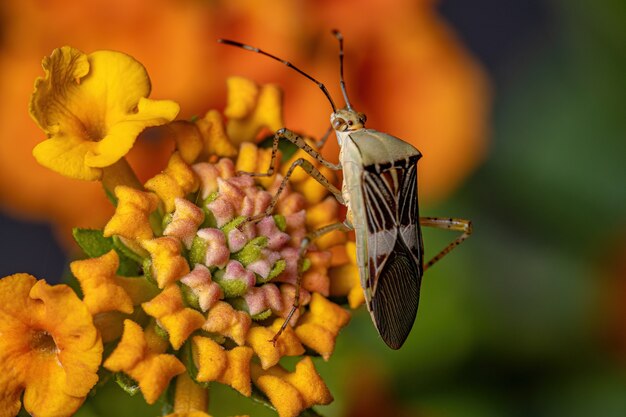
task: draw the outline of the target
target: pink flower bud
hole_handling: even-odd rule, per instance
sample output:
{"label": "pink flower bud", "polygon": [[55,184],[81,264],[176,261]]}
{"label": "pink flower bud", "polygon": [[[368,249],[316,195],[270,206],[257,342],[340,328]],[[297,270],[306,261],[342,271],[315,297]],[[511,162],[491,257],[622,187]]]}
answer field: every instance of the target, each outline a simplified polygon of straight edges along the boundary
{"label": "pink flower bud", "polygon": [[274,218],[270,216],[271,217],[266,217],[259,221],[256,226],[258,235],[265,236],[269,238],[267,248],[274,250],[278,250],[282,248],[288,241],[289,243],[290,236],[279,229],[276,225]]}
{"label": "pink flower bud", "polygon": [[206,206],[213,214],[216,220],[217,226],[221,227],[230,221],[235,217],[235,209],[225,197],[219,196],[217,199],[207,204]]}
{"label": "pink flower bud", "polygon": [[220,286],[211,280],[211,274],[207,267],[198,263],[194,269],[180,280],[184,284],[191,288],[195,296],[198,297],[198,303],[202,311],[205,312],[213,306],[219,299],[223,298],[223,292]]}
{"label": "pink flower bud", "polygon": [[204,264],[209,267],[215,266],[222,268],[227,264],[230,256],[230,252],[226,244],[225,236],[221,230],[212,228],[204,228],[197,231],[197,236],[204,240],[206,242],[207,246]]}
{"label": "pink flower bud", "polygon": [[228,239],[228,246],[231,252],[237,252],[241,250],[249,240],[247,236],[242,231],[237,228],[234,228],[228,232],[227,241]]}
{"label": "pink flower bud", "polygon": [[201,163],[197,163],[192,166],[193,171],[198,175],[201,184],[200,189],[200,194],[202,199],[207,198],[210,194],[218,190],[217,184],[217,180],[219,173],[216,167],[212,164],[203,162]]}
{"label": "pink flower bud", "polygon": [[259,287],[250,288],[248,292],[244,296],[244,298],[248,307],[250,315],[256,315],[268,309],[272,309],[274,311],[283,311],[283,306],[281,293],[277,286],[273,284],[266,284]]}
{"label": "pink flower bud", "polygon": [[248,289],[254,286],[256,282],[255,276],[253,272],[248,270],[239,262],[235,260],[230,260],[226,266],[224,275],[222,279],[226,281],[230,280],[234,280],[241,281]]}

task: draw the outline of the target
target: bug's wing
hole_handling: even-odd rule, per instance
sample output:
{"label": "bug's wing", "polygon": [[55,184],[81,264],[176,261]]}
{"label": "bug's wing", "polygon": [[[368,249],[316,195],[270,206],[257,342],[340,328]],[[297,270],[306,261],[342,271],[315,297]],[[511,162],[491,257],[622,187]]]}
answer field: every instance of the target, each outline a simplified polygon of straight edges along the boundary
{"label": "bug's wing", "polygon": [[421,280],[423,268],[422,263],[423,252],[417,198],[417,162],[419,154],[408,158],[389,163],[366,166],[363,172],[362,190],[366,217],[367,230],[368,274],[365,291],[369,309],[378,332],[390,348],[397,349],[403,344],[411,330],[417,313]]}

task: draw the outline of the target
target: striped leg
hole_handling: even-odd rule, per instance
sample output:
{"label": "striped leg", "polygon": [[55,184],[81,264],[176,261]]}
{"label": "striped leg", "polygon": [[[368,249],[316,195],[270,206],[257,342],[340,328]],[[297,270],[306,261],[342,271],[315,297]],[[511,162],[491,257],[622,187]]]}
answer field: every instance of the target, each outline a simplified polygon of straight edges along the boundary
{"label": "striped leg", "polygon": [[316,143],[316,148],[320,150],[325,144],[333,129],[332,130],[332,126],[329,126],[326,132]]}
{"label": "striped leg", "polygon": [[255,216],[248,217],[243,224],[250,222],[256,222],[272,214],[273,210],[286,186],[289,179],[296,167],[300,167],[312,177],[331,192],[339,202],[345,206],[345,203],[341,191],[336,187],[325,177],[308,161],[302,158],[300,158],[292,163],[275,194],[269,204],[264,213],[259,214]]}
{"label": "striped leg", "polygon": [[300,292],[302,276],[302,265],[306,251],[311,243],[318,238],[330,232],[338,230],[346,232],[352,230],[352,227],[344,222],[337,222],[320,228],[308,234],[302,239],[298,253],[297,272],[295,295],[294,302],[285,320],[278,331],[270,341],[275,345],[280,336],[289,323],[293,315],[298,309],[300,305]]}
{"label": "striped leg", "polygon": [[423,226],[462,232],[463,233],[447,246],[424,265],[424,271],[433,265],[466,239],[472,234],[472,225],[470,220],[454,218],[420,217],[420,225]]}
{"label": "striped leg", "polygon": [[[262,173],[256,173],[241,171],[239,173],[247,174],[252,176],[263,177],[268,177],[274,175],[274,170],[276,155],[277,155],[278,145],[281,138],[285,139],[292,143],[310,155],[323,165],[334,170],[341,170],[341,164],[333,164],[323,158],[319,152],[311,147],[304,139],[304,138],[285,128],[282,128],[275,133],[272,144],[272,152],[269,166],[267,171]],[[330,131],[317,143],[323,146],[329,134]]]}

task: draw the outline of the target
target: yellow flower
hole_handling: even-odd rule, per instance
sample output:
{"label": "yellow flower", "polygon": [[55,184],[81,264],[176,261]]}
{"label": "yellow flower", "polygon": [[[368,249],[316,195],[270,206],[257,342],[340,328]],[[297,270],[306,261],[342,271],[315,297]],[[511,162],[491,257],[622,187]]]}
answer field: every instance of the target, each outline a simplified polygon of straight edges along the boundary
{"label": "yellow flower", "polygon": [[253,355],[252,348],[245,346],[238,346],[230,350],[226,350],[216,342],[209,338],[197,336],[193,338],[194,360],[198,368],[197,381],[204,382],[216,381],[230,386],[245,396],[251,396],[250,367],[250,361]]}
{"label": "yellow flower", "polygon": [[122,236],[128,239],[136,239],[140,240],[152,238],[154,234],[149,221],[150,214],[158,208],[158,197],[152,193],[140,191],[130,187],[124,186],[119,186],[115,188],[115,194],[118,200],[114,216],[109,220],[104,229],[104,237],[116,235]]}
{"label": "yellow flower", "polygon": [[278,331],[283,323],[283,318],[275,319],[272,325],[267,327],[259,326],[253,326],[249,331],[247,336],[246,343],[253,348],[261,363],[262,369],[267,369],[277,364],[282,356],[298,356],[304,354],[305,350],[300,341],[290,326],[286,327],[281,335],[275,343],[268,343]]}
{"label": "yellow flower", "polygon": [[71,289],[64,285],[51,286],[27,274],[17,274],[0,279],[0,393],[0,416],[16,416],[20,408],[20,395],[24,392],[23,405],[32,416],[69,416],[76,411],[98,379],[97,372],[102,356],[102,343],[88,310]]}
{"label": "yellow flower", "polygon": [[99,180],[102,176],[102,169],[116,163],[131,149],[137,137],[146,127],[160,125],[174,119],[178,113],[179,105],[171,101],[146,99],[151,89],[147,71],[138,61],[126,54],[110,51],[97,51],[88,55],[76,49],[67,46],[54,50],[42,63],[46,77],[37,79],[30,104],[30,114],[49,137],[34,148],[33,153],[39,163],[66,176],[87,180]]}
{"label": "yellow flower", "polygon": [[[264,173],[268,170],[271,160],[271,149],[269,148],[264,149],[257,147],[254,143],[245,142],[240,145],[239,152],[236,163],[236,167],[237,171],[257,173]],[[258,177],[257,182],[261,185],[267,188],[275,181],[277,169],[271,177]],[[278,165],[278,161],[280,158],[280,153],[278,153],[275,163],[275,169]]]}
{"label": "yellow flower", "polygon": [[197,190],[199,183],[196,175],[187,163],[183,159],[177,151],[171,157],[166,168],[163,172],[148,180],[145,185],[146,189],[153,191],[159,196],[164,203],[166,212],[170,213],[174,210],[175,206],[174,202],[176,198],[183,197],[192,192]]}
{"label": "yellow flower", "polygon": [[349,305],[353,309],[365,303],[365,297],[361,284],[356,259],[356,246],[354,242],[347,242],[345,250],[349,262],[341,265],[330,268],[329,272],[330,280],[330,296],[347,296]]}
{"label": "yellow flower", "polygon": [[282,92],[276,85],[268,84],[259,86],[252,81],[242,77],[229,77],[227,81],[228,85],[228,102],[224,114],[228,118],[227,129],[228,136],[233,143],[238,144],[255,140],[258,133],[263,127],[267,127],[273,133],[284,126],[282,118]]}
{"label": "yellow flower", "polygon": [[206,321],[203,326],[203,329],[211,333],[215,333],[227,337],[231,339],[240,346],[244,344],[247,333],[251,325],[251,319],[249,315],[244,312],[236,310],[227,303],[219,300],[208,312]]}
{"label": "yellow flower", "polygon": [[151,263],[149,274],[161,289],[177,281],[189,273],[189,267],[187,262],[181,254],[182,246],[181,242],[173,237],[166,236],[148,240],[141,242],[142,246],[150,253]]}
{"label": "yellow flower", "polygon": [[[339,217],[340,205],[334,196],[328,196],[322,201],[314,205],[307,210],[306,217],[306,225],[312,230],[318,229],[322,227],[337,221]],[[318,249],[325,250],[346,242],[346,233],[339,230],[335,230],[316,239],[315,244]]]}
{"label": "yellow flower", "polygon": [[316,351],[326,360],[328,360],[334,349],[336,338],[340,329],[348,323],[350,319],[350,313],[339,306],[329,301],[318,293],[313,293],[309,311],[299,320],[295,330],[296,334],[302,343]]}
{"label": "yellow flower", "polygon": [[122,286],[117,282],[117,277],[116,272],[119,266],[119,261],[117,253],[112,250],[101,257],[72,262],[70,266],[72,273],[79,280],[84,296],[84,302],[92,315],[105,312],[114,311],[119,311],[128,314],[133,313],[133,302]]}
{"label": "yellow flower", "polygon": [[[236,171],[262,172],[268,168],[272,149],[263,149],[250,142],[243,142],[237,150],[218,113],[210,110],[202,121],[176,122],[161,127],[170,132],[179,148],[172,154],[165,169],[145,183],[146,191],[126,185],[116,185],[117,208],[101,234],[106,240],[100,242],[109,252],[99,257],[73,262],[71,267],[83,290],[86,304],[107,343],[122,338],[103,365],[111,371],[122,372],[137,382],[148,403],[153,403],[169,385],[172,378],[184,371],[183,363],[168,351],[179,351],[186,342],[190,346],[197,373],[189,369],[195,380],[202,383],[214,381],[231,386],[245,396],[251,396],[251,365],[261,363],[255,381],[284,416],[314,405],[328,403],[332,398],[309,358],[304,359],[291,375],[277,365],[283,356],[303,356],[306,345],[328,359],[333,350],[338,331],[348,322],[349,313],[326,299],[330,291],[329,270],[333,265],[329,249],[345,243],[346,233],[335,234],[320,247],[309,246],[301,263],[299,250],[301,241],[310,231],[339,220],[338,202],[329,198],[326,188],[311,185],[307,176],[301,176],[296,187],[288,183],[270,216],[264,216],[283,179],[280,168],[281,154],[277,155],[274,176],[257,178]],[[258,87],[247,79],[230,80],[229,118],[226,124],[251,140],[261,126],[276,123],[281,112],[280,95],[274,87]],[[206,394],[181,376],[181,403]],[[117,276],[121,261],[136,263],[139,277]],[[174,411],[176,415],[204,415],[206,408],[188,405]],[[299,273],[301,277],[300,308],[290,315]],[[275,343],[271,343],[289,314],[290,320]],[[247,222],[245,218],[262,215],[258,221]],[[144,326],[146,315],[151,317],[148,325]],[[162,219],[158,218],[163,210],[168,214]],[[111,177],[107,172],[103,184]]]}
{"label": "yellow flower", "polygon": [[175,376],[185,372],[185,366],[173,355],[153,352],[149,347],[142,329],[137,323],[130,320],[125,320],[122,338],[116,348],[104,362],[104,367],[115,372],[123,372],[137,381],[147,403],[152,405],[167,387],[171,379]]}
{"label": "yellow flower", "polygon": [[271,402],[276,408],[280,417],[296,417],[305,409],[317,404],[323,405],[331,402],[333,398],[324,382],[315,369],[311,358],[307,356],[298,363],[294,372],[290,373],[278,365],[265,371],[257,364],[252,363],[251,368],[254,384],[267,395]]}
{"label": "yellow flower", "polygon": [[237,154],[237,150],[226,134],[221,114],[215,110],[210,110],[205,114],[204,118],[197,120],[196,125],[202,137],[205,155],[204,156],[214,155],[228,157],[233,157]]}
{"label": "yellow flower", "polygon": [[174,349],[178,350],[191,333],[200,328],[204,323],[204,316],[199,312],[191,308],[185,307],[183,301],[180,289],[177,285],[173,284],[164,289],[159,295],[150,301],[142,304],[144,311],[149,315],[158,320],[159,325],[163,327],[168,333],[170,342]]}

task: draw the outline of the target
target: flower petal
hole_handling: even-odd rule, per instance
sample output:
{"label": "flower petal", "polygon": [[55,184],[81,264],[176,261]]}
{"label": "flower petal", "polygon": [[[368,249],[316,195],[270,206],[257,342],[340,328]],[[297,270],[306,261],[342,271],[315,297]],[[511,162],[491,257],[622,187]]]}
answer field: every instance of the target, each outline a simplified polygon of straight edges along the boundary
{"label": "flower petal", "polygon": [[184,305],[180,288],[173,283],[166,288],[156,297],[150,301],[142,304],[144,311],[149,315],[157,319],[159,324],[168,332],[170,342],[177,351],[192,332],[202,327],[205,320],[203,315],[197,311]]}
{"label": "flower petal", "polygon": [[105,312],[114,311],[119,311],[128,314],[133,313],[133,304],[131,299],[124,289],[116,281],[116,274],[119,264],[119,259],[115,250],[111,250],[107,254],[94,258],[72,262],[70,266],[72,273],[79,280],[84,296],[84,301],[92,315]]}
{"label": "flower petal", "polygon": [[30,104],[31,115],[48,136],[47,140],[37,145],[33,151],[35,157],[41,164],[65,175],[80,179],[97,180],[102,176],[101,168],[111,165],[124,156],[130,150],[140,132],[147,127],[163,124],[175,118],[179,110],[178,104],[170,101],[157,101],[146,99],[150,92],[150,81],[144,67],[129,55],[112,51],[97,51],[88,55],[70,47],[64,47],[53,51],[50,57],[44,58],[43,63],[45,77],[37,79]]}
{"label": "flower petal", "polygon": [[334,349],[336,338],[340,329],[348,323],[350,319],[350,314],[340,306],[331,302],[318,293],[313,293],[310,305],[310,310],[301,317],[295,330],[296,334],[303,344],[311,348],[320,354],[325,360],[329,359]]}
{"label": "flower petal", "polygon": [[205,324],[203,325],[203,329],[209,332],[219,334],[230,338],[239,345],[244,345],[247,333],[251,325],[251,319],[249,315],[244,312],[236,310],[226,302],[219,301],[208,311]]}
{"label": "flower petal", "polygon": [[215,110],[209,110],[203,118],[196,121],[196,125],[201,135],[203,142],[204,152],[207,156],[214,155],[228,157],[236,156],[237,150],[226,134],[222,118],[219,112]]}
{"label": "flower petal", "polygon": [[153,404],[167,387],[171,378],[186,371],[185,367],[175,356],[168,354],[156,353],[149,350],[142,328],[136,323],[130,320],[125,320],[122,338],[115,349],[104,363],[104,367],[115,372],[124,372],[137,381],[147,403]]}
{"label": "flower petal", "polygon": [[137,104],[137,112],[133,114],[127,115],[125,119],[111,125],[108,130],[106,136],[96,143],[85,156],[85,164],[90,167],[102,168],[113,164],[128,152],[132,147],[137,137],[145,128],[164,124],[174,119],[178,113],[179,107],[177,103],[169,100],[152,100],[141,97]]}
{"label": "flower petal", "polygon": [[224,113],[228,118],[227,129],[228,137],[236,144],[255,140],[257,135],[262,128],[267,127],[273,132],[283,127],[282,112],[282,92],[276,85],[268,84],[260,87],[250,80],[242,77],[231,77],[227,79],[228,95],[228,103]]}
{"label": "flower petal", "polygon": [[146,189],[153,191],[159,196],[164,203],[167,212],[169,213],[173,211],[175,207],[174,203],[176,198],[181,198],[192,192],[197,190],[199,186],[199,180],[196,174],[191,168],[183,159],[177,151],[170,158],[167,166],[165,170],[147,181],[144,185]]}
{"label": "flower petal", "polygon": [[18,274],[0,279],[0,377],[0,384],[3,394],[0,404],[10,411],[19,403],[19,395],[24,388],[24,406],[33,415],[51,416],[72,414],[80,405],[89,391],[98,380],[97,371],[102,357],[102,342],[87,308],[71,289],[65,285],[51,286],[27,274]]}
{"label": "flower petal", "polygon": [[316,371],[310,357],[306,357],[296,364],[295,372],[289,373],[279,365],[273,367],[265,371],[258,365],[254,363],[251,364],[252,378],[255,385],[265,393],[277,410],[280,417],[294,417],[298,415],[305,409],[317,404],[328,404],[334,399],[324,382]]}
{"label": "flower petal", "polygon": [[149,239],[153,237],[153,231],[149,219],[150,214],[158,208],[158,198],[154,193],[140,191],[130,187],[124,186],[116,186],[115,192],[118,202],[114,215],[105,226],[103,234],[107,237],[114,235],[119,235],[128,239],[139,240]]}
{"label": "flower petal", "polygon": [[203,382],[216,381],[230,386],[245,396],[251,396],[250,367],[250,363],[253,353],[252,348],[246,347],[238,346],[230,350],[226,350],[216,342],[209,338],[197,336],[193,338],[194,358],[198,367],[198,371],[197,380]]}
{"label": "flower petal", "polygon": [[150,273],[152,277],[157,283],[159,288],[164,288],[170,284],[175,282],[190,272],[188,263],[181,253],[182,249],[180,241],[173,237],[166,236],[142,241],[142,246],[150,253],[151,263]]}

